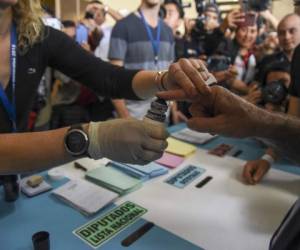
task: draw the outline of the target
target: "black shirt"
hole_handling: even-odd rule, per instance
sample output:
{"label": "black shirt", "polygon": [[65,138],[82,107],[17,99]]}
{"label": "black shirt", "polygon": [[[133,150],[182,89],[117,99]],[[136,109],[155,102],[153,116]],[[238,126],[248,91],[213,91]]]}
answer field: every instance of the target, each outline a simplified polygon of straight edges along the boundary
{"label": "black shirt", "polygon": [[[106,63],[97,58],[92,54],[86,51],[82,48],[74,41],[62,32],[46,26],[44,39],[40,42],[36,44],[23,55],[18,52],[17,57],[16,90],[16,101],[17,123],[18,131],[25,131],[27,126],[28,115],[32,107],[40,81],[46,67],[49,66],[62,72],[73,79],[85,85],[95,91],[98,95],[116,98],[138,99],[132,88],[132,79],[137,72],[134,70],[129,70]],[[0,133],[11,133],[11,123],[3,106],[4,105],[0,105]],[[11,98],[11,83],[6,90],[7,95]]]}
{"label": "black shirt", "polygon": [[298,97],[300,98],[300,46],[299,46],[295,49],[291,65],[291,83],[289,89],[289,94],[293,96]]}

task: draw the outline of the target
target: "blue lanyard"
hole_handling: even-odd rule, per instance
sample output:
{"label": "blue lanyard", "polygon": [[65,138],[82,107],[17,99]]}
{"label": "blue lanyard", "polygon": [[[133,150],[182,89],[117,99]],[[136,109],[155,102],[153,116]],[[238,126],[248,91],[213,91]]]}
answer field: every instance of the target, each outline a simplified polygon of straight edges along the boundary
{"label": "blue lanyard", "polygon": [[17,52],[16,54],[17,48],[17,37],[16,26],[13,24],[11,28],[11,35],[10,56],[10,61],[11,59],[10,68],[11,71],[10,80],[12,84],[12,103],[7,96],[3,87],[1,83],[0,84],[0,100],[2,103],[5,109],[12,124],[12,132],[17,132],[16,119],[16,105],[15,98],[16,78],[16,64]]}
{"label": "blue lanyard", "polygon": [[152,46],[154,54],[154,61],[156,66],[158,62],[158,57],[160,45],[161,27],[161,20],[160,18],[158,23],[157,30],[156,39],[155,41],[150,27],[148,23],[147,23],[143,14],[142,11],[139,10],[139,14],[140,14],[144,25],[147,31],[149,39],[150,39]]}

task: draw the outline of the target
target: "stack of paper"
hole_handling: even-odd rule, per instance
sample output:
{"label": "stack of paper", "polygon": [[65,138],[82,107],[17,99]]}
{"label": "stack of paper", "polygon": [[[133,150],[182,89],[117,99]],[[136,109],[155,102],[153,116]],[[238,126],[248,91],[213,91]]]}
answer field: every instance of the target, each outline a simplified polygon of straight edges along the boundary
{"label": "stack of paper", "polygon": [[161,158],[156,161],[157,163],[165,166],[169,168],[175,168],[179,166],[184,160],[184,158],[180,156],[175,155],[165,152]]}
{"label": "stack of paper", "polygon": [[203,144],[211,140],[216,137],[216,135],[212,135],[208,133],[202,133],[194,131],[188,128],[181,130],[172,134],[172,137],[181,140],[191,143],[198,144]]}
{"label": "stack of paper", "polygon": [[71,180],[62,186],[58,188],[52,192],[55,196],[59,198],[69,205],[75,208],[84,214],[91,215],[95,213],[108,204],[114,201],[118,196],[118,194],[109,190],[103,188],[88,182],[84,180]]}
{"label": "stack of paper", "polygon": [[166,152],[177,155],[181,156],[185,156],[184,157],[191,154],[195,152],[197,148],[194,145],[180,141],[171,137],[167,139],[168,143],[168,148],[167,146]]}
{"label": "stack of paper", "polygon": [[111,167],[101,166],[101,167],[91,170],[87,172],[85,177],[98,185],[109,189],[122,195],[133,191],[141,187],[142,185],[142,180],[132,177],[116,169]]}
{"label": "stack of paper", "polygon": [[168,173],[168,169],[154,162],[150,163],[146,165],[142,165],[124,164],[116,162],[112,162],[107,165],[116,168],[125,173],[139,179],[146,180],[162,175],[166,174]]}

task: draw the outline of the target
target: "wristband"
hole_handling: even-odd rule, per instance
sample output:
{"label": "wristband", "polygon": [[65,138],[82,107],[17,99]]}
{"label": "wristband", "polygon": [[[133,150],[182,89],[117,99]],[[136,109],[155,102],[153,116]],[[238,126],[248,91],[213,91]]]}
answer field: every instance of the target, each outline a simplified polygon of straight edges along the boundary
{"label": "wristband", "polygon": [[266,154],[262,156],[261,159],[267,161],[271,166],[275,161],[275,160],[271,155],[267,154]]}

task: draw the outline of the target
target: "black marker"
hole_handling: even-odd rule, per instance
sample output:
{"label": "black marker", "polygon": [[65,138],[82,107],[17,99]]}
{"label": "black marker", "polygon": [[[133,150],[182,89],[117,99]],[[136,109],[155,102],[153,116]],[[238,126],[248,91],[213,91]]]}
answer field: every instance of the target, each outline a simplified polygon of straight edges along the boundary
{"label": "black marker", "polygon": [[148,222],[146,223],[123,240],[121,243],[122,246],[127,247],[134,243],[136,241],[151,229],[154,225],[154,223],[150,222]]}
{"label": "black marker", "polygon": [[236,151],[233,155],[233,157],[237,157],[244,151],[241,150]]}
{"label": "black marker", "polygon": [[196,185],[197,188],[200,188],[207,184],[209,181],[213,179],[213,177],[212,176],[208,176],[205,178]]}

